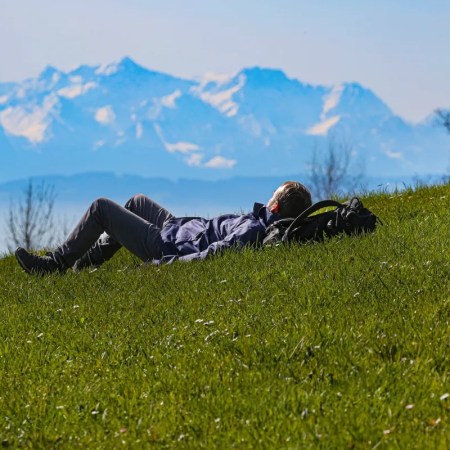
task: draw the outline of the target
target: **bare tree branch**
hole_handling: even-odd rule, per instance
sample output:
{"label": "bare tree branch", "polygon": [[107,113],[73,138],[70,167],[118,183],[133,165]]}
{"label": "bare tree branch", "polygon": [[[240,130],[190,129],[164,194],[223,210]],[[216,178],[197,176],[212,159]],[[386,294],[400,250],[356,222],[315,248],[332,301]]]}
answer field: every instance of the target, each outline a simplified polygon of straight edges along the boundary
{"label": "bare tree branch", "polygon": [[53,240],[55,232],[54,211],[54,207],[56,196],[54,186],[42,181],[39,185],[35,186],[32,179],[30,179],[27,186],[24,190],[21,198],[10,201],[10,206],[6,223],[9,240],[13,245],[8,245],[8,249],[12,252],[12,247],[22,246],[28,249],[36,249],[42,247],[49,246]]}
{"label": "bare tree branch", "polygon": [[313,195],[318,199],[328,198],[355,190],[363,175],[361,170],[351,172],[351,164],[353,148],[349,141],[344,139],[339,139],[335,136],[330,136],[327,141],[325,149],[321,149],[317,143],[314,148],[312,153],[310,182]]}
{"label": "bare tree branch", "polygon": [[445,111],[441,109],[436,109],[435,113],[437,117],[437,121],[438,125],[440,125],[446,128],[449,133],[450,133],[450,111]]}

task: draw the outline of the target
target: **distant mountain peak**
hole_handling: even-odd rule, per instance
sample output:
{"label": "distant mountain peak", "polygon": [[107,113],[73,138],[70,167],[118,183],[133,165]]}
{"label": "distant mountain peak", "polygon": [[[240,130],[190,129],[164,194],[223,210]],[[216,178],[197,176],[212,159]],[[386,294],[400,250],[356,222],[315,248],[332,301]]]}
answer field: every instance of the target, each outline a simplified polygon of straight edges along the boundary
{"label": "distant mountain peak", "polygon": [[345,101],[349,105],[354,105],[359,104],[359,108],[365,113],[367,111],[372,111],[372,113],[379,115],[391,115],[392,112],[388,105],[370,89],[357,82],[348,82],[340,84],[341,94],[341,99]]}
{"label": "distant mountain peak", "polygon": [[130,57],[127,56],[118,61],[102,65],[98,67],[95,73],[98,75],[103,75],[107,76],[112,75],[118,73],[139,73],[150,72],[146,68],[138,64]]}
{"label": "distant mountain peak", "polygon": [[69,76],[78,76],[83,78],[86,77],[88,78],[91,77],[99,66],[91,66],[84,64],[75,68],[68,73]]}
{"label": "distant mountain peak", "polygon": [[374,96],[375,94],[368,88],[364,86],[357,82],[345,82],[340,85],[342,88],[343,92],[349,95],[357,96],[362,95],[367,95]]}
{"label": "distant mountain peak", "polygon": [[119,61],[119,65],[122,67],[141,67],[142,69],[142,66],[135,62],[131,57],[127,56],[125,56]]}
{"label": "distant mountain peak", "polygon": [[253,67],[247,68],[240,72],[240,74],[244,74],[248,81],[252,82],[256,82],[260,84],[284,83],[290,80],[283,71],[279,69],[267,68],[257,66]]}
{"label": "distant mountain peak", "polygon": [[38,79],[39,78],[41,80],[47,79],[51,79],[55,74],[60,74],[61,72],[56,68],[50,65],[47,65],[42,71],[39,75]]}

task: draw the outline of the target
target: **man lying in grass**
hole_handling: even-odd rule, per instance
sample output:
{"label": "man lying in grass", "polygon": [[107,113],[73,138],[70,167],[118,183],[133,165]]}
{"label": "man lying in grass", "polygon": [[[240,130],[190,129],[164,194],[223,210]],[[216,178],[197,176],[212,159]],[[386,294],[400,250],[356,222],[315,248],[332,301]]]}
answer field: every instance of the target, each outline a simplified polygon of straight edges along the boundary
{"label": "man lying in grass", "polygon": [[240,248],[246,245],[261,243],[265,236],[267,227],[276,220],[287,217],[295,217],[312,204],[309,190],[298,182],[287,181],[278,188],[265,206],[255,202],[252,212],[244,215],[236,215],[228,214],[209,219],[194,217],[175,218],[171,213],[144,195],[135,195],[122,207],[109,199],[101,198],[94,201],[64,243],[45,256],[35,255],[20,247],[15,252],[16,258],[23,269],[29,274],[44,274],[56,272],[63,272],[70,268],[78,271],[84,268],[98,266],[111,258],[122,245],[142,260],[154,264],[169,263],[175,260],[187,261],[203,259],[226,248]]}

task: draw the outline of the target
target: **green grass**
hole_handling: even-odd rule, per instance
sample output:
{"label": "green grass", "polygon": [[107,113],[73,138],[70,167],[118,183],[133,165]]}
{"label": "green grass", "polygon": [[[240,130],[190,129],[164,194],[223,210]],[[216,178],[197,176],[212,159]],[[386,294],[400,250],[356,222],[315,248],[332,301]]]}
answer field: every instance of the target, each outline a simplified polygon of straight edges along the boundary
{"label": "green grass", "polygon": [[450,447],[450,333],[450,185],[368,196],[363,202],[385,222],[374,234],[361,237],[334,239],[326,243],[230,253],[206,261],[138,269],[138,261],[124,251],[94,273],[32,277],[24,274],[11,256],[0,260],[0,439],[4,447],[57,448],[402,448],[446,448]]}

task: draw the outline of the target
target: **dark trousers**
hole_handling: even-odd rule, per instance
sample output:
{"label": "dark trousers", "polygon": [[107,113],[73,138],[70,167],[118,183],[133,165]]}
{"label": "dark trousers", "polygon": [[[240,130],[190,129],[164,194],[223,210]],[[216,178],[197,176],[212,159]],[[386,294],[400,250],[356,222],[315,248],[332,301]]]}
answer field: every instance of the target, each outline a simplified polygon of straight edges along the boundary
{"label": "dark trousers", "polygon": [[77,260],[87,253],[92,264],[100,264],[109,259],[123,246],[144,261],[161,258],[163,254],[163,244],[160,234],[161,229],[169,218],[173,217],[171,213],[144,195],[139,194],[132,197],[123,207],[106,198],[100,198],[94,201],[64,243],[54,251],[54,257],[65,267],[72,267]]}

